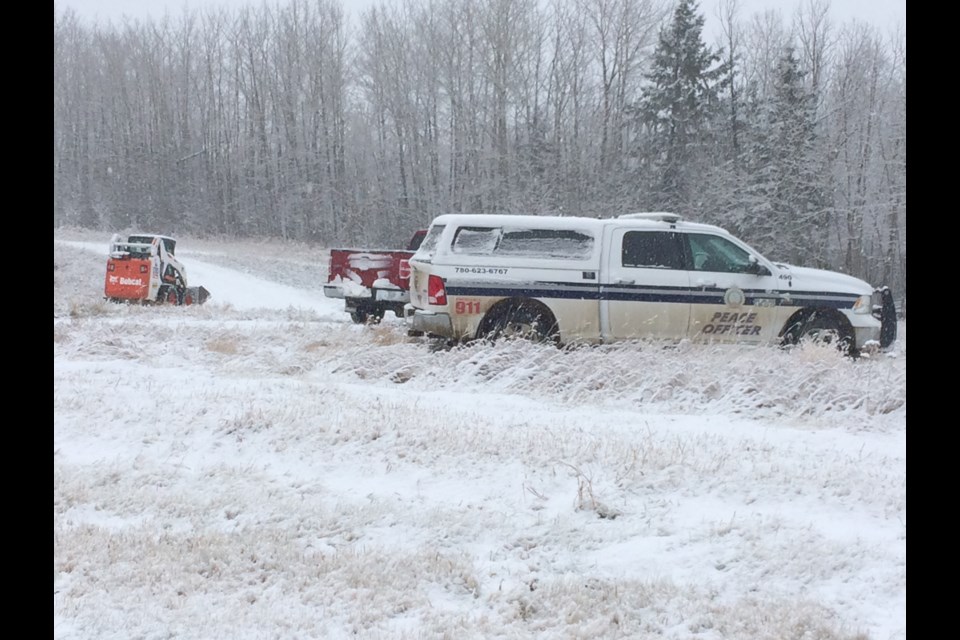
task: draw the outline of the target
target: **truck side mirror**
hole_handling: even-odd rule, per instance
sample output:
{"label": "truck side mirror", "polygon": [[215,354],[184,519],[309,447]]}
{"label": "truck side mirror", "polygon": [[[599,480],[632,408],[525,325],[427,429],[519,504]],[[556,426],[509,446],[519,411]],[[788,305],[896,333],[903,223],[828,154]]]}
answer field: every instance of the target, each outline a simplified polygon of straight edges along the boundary
{"label": "truck side mirror", "polygon": [[760,263],[754,255],[749,255],[748,257],[749,265],[748,272],[760,276],[767,276],[772,275],[768,268],[767,268]]}

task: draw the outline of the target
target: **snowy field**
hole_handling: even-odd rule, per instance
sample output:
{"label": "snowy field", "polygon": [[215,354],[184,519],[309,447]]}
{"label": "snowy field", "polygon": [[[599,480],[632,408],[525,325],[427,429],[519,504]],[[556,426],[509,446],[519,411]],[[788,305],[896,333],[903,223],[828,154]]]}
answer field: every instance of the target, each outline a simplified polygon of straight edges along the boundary
{"label": "snowy field", "polygon": [[522,342],[434,350],[389,314],[380,326],[354,326],[339,301],[323,298],[327,252],[307,246],[180,239],[177,250],[193,285],[204,285],[213,297],[201,307],[140,307],[102,301],[108,234],[54,232],[54,637],[62,639],[428,639],[547,638],[883,640],[906,639],[906,326],[891,353],[851,362],[822,347],[785,351],[763,348],[634,344],[564,350]]}

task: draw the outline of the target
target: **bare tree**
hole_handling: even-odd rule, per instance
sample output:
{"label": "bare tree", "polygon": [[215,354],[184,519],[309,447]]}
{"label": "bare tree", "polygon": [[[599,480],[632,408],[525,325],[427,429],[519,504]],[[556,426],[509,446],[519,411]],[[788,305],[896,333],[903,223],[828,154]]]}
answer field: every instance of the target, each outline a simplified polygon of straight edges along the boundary
{"label": "bare tree", "polygon": [[745,32],[744,51],[745,82],[762,98],[772,95],[776,74],[776,62],[789,41],[789,34],[784,30],[782,17],[779,11],[768,10],[753,15]]}
{"label": "bare tree", "polygon": [[833,45],[832,24],[829,18],[829,0],[806,0],[806,2],[797,8],[793,21],[793,27],[798,44],[798,53],[801,65],[806,69],[809,84],[814,95],[821,97],[824,77],[829,64]]}
{"label": "bare tree", "polygon": [[601,153],[600,168],[602,172],[622,169],[620,162],[624,154],[624,126],[626,107],[636,99],[644,54],[649,54],[656,41],[657,30],[668,12],[668,7],[663,3],[652,0],[579,0],[591,26],[596,58],[600,73],[601,93]]}
{"label": "bare tree", "polygon": [[838,199],[841,212],[838,230],[843,268],[852,273],[865,273],[865,223],[873,214],[873,198],[880,175],[876,171],[874,154],[877,145],[878,103],[882,96],[883,68],[886,63],[877,34],[865,24],[855,24],[841,32],[837,73],[832,90],[833,126],[832,147],[837,150],[836,174]]}
{"label": "bare tree", "polygon": [[[643,101],[670,82],[648,83],[655,37],[671,7],[663,0],[384,0],[348,24],[339,0],[283,0],[255,8],[184,13],[181,18],[87,25],[68,9],[54,19],[54,223],[93,227],[152,227],[157,231],[269,235],[322,242],[400,242],[439,213],[513,211],[604,215],[655,206],[664,137],[639,116]],[[671,150],[671,174],[697,186],[677,201],[685,213],[740,228],[814,189],[817,203],[794,220],[797,237],[812,238],[825,226],[831,235],[815,247],[827,264],[860,276],[905,285],[905,83],[905,39],[902,32],[885,39],[859,22],[833,30],[827,0],[805,0],[787,29],[779,12],[766,11],[741,20],[738,0],[720,2],[722,64],[731,75],[716,91],[690,90],[698,123],[671,121],[685,132]],[[782,60],[788,48],[796,51],[793,74],[817,102],[814,117],[793,118],[807,128],[789,141],[804,159],[794,172],[787,157],[774,157],[777,129],[791,118],[770,119],[776,108],[788,115]]]}

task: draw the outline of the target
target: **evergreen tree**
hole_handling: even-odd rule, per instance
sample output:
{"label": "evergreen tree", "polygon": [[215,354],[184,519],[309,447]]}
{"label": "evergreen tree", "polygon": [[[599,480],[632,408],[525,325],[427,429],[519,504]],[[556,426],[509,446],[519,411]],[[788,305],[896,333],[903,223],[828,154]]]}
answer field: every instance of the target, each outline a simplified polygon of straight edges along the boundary
{"label": "evergreen tree", "polygon": [[638,112],[648,148],[639,150],[639,155],[653,158],[648,168],[649,183],[654,191],[654,206],[685,211],[690,207],[696,184],[713,142],[713,125],[719,109],[719,92],[728,80],[728,65],[721,62],[721,53],[706,46],[702,38],[704,17],[697,13],[697,0],[680,0],[674,12],[672,20],[660,33],[651,71],[645,76],[650,84],[640,102]]}
{"label": "evergreen tree", "polygon": [[829,204],[824,167],[819,155],[815,115],[816,95],[805,86],[804,74],[792,47],[787,47],[779,61],[771,98],[753,147],[750,198],[751,208],[744,233],[761,249],[790,262],[820,266],[823,262],[823,251],[829,219]]}

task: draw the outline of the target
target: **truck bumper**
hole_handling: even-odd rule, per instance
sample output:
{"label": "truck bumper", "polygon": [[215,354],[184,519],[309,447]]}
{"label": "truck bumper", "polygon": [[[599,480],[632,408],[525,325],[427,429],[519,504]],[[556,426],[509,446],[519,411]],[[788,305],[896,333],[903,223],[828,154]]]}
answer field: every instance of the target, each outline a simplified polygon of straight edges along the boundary
{"label": "truck bumper", "polygon": [[885,350],[890,348],[896,339],[897,335],[897,313],[892,293],[888,287],[878,287],[873,294],[873,307],[871,315],[862,315],[848,314],[854,333],[855,346],[859,349],[878,349]]}
{"label": "truck bumper", "polygon": [[396,289],[389,289],[375,288],[373,291],[373,296],[375,300],[380,301],[405,303],[409,301],[409,294],[407,291]]}
{"label": "truck bumper", "polygon": [[873,312],[874,317],[881,321],[881,329],[879,333],[879,340],[881,348],[885,349],[891,346],[897,337],[897,312],[892,292],[887,286],[876,288],[874,294],[875,302]]}
{"label": "truck bumper", "polygon": [[345,298],[344,292],[342,287],[338,285],[325,285],[323,289],[325,297],[334,298]]}
{"label": "truck bumper", "polygon": [[453,332],[451,319],[449,315],[445,313],[438,313],[414,309],[411,315],[409,306],[405,311],[405,316],[409,322],[413,331],[422,332],[431,335],[446,337],[451,337]]}
{"label": "truck bumper", "polygon": [[875,345],[875,349],[880,343],[880,327],[854,327],[855,341],[856,346],[861,349],[868,347],[871,344]]}

